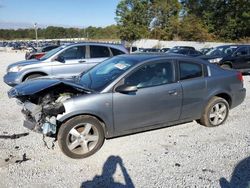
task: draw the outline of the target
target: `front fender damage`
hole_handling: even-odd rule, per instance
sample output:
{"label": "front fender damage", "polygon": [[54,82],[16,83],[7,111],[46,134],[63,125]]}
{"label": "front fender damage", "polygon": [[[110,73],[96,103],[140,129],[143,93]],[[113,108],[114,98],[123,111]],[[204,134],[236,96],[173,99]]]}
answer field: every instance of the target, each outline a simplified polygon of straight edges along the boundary
{"label": "front fender damage", "polygon": [[39,89],[38,91],[28,95],[24,95],[24,92],[20,92],[21,89],[15,93],[18,93],[13,97],[18,99],[18,103],[22,105],[23,109],[22,110],[23,115],[24,113],[25,119],[23,125],[27,128],[36,132],[41,133],[46,136],[52,137],[56,136],[58,124],[57,117],[58,115],[62,115],[65,111],[64,102],[65,101],[77,96],[82,95],[88,94],[91,92],[79,87],[76,87],[72,84],[59,83],[59,84],[51,86],[51,85],[47,88]]}
{"label": "front fender damage", "polygon": [[52,136],[56,134],[57,128],[57,117],[59,114],[63,114],[65,111],[64,104],[63,106],[63,101],[71,97],[68,95],[67,95],[59,97],[56,101],[48,104],[35,104],[28,101],[27,101],[22,104],[23,106],[22,113],[25,115],[24,126],[25,127],[31,130],[42,134],[48,136]]}

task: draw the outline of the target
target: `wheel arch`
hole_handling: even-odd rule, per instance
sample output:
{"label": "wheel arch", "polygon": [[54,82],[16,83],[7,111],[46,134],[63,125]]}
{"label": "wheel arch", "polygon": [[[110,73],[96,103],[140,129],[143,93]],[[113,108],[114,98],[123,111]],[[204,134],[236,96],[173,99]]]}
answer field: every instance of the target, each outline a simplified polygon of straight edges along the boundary
{"label": "wheel arch", "polygon": [[44,72],[40,71],[36,71],[34,72],[30,72],[25,74],[22,79],[22,83],[28,76],[35,74],[39,74],[43,76],[47,76],[48,74]]}
{"label": "wheel arch", "polygon": [[225,99],[228,103],[230,109],[232,105],[232,97],[228,92],[224,91],[218,92],[220,91],[213,93],[210,95],[209,96],[204,103],[202,113],[200,114],[203,114],[206,107],[210,100],[214,97],[219,97]]}
{"label": "wheel arch", "polygon": [[103,128],[104,132],[105,138],[107,138],[109,134],[106,122],[99,116],[95,114],[91,113],[77,113],[75,114],[69,115],[66,117],[60,118],[62,119],[57,120],[57,128],[56,135],[57,135],[60,128],[62,124],[63,124],[69,120],[75,117],[80,116],[91,116],[97,119],[98,119],[98,120],[101,124]]}
{"label": "wheel arch", "polygon": [[224,99],[228,102],[230,109],[232,105],[232,97],[228,94],[224,92],[220,93],[219,93],[214,96],[220,97]]}
{"label": "wheel arch", "polygon": [[225,99],[228,103],[230,109],[232,105],[232,97],[228,92],[224,91],[216,91],[218,92],[214,91],[216,92],[211,93],[206,99],[204,102],[203,107],[201,112],[201,116],[203,114],[206,107],[210,100],[214,97],[220,97],[224,99]]}
{"label": "wheel arch", "polygon": [[226,61],[222,63],[221,62],[220,66],[225,65],[229,65],[231,69],[232,67],[233,69],[233,65],[232,62],[228,61]]}

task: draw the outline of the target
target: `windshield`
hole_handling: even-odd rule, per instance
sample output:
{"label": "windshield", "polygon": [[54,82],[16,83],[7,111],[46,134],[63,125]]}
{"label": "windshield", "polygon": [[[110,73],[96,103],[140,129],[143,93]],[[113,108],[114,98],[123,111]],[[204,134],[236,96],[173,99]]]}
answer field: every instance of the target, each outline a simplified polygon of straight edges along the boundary
{"label": "windshield", "polygon": [[231,55],[237,48],[237,46],[220,46],[218,47],[217,47],[207,53],[206,55],[219,56],[224,56]]}
{"label": "windshield", "polygon": [[113,81],[129,69],[134,66],[137,61],[133,59],[126,57],[121,57],[118,56],[111,58],[97,65],[84,74],[82,76],[80,79],[80,83],[82,86],[95,91],[99,92],[101,91]]}
{"label": "windshield", "polygon": [[39,60],[43,60],[41,61],[48,59],[49,58],[56,53],[63,49],[63,47],[60,47],[56,48],[47,52],[44,56],[41,56],[43,57]]}

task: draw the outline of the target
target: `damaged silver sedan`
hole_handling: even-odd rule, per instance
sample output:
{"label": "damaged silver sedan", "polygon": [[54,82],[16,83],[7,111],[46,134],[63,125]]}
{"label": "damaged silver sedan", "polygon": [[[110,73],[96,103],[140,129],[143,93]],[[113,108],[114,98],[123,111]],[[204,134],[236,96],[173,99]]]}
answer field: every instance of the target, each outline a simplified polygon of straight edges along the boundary
{"label": "damaged silver sedan", "polygon": [[94,67],[87,72],[75,77],[66,79],[52,78],[43,78],[31,80],[23,83],[11,89],[8,93],[9,97],[18,99],[18,103],[24,107],[22,111],[25,116],[24,126],[32,130],[57,139],[62,152],[66,155],[72,158],[84,158],[90,156],[100,149],[105,139],[168,126],[188,122],[195,120],[199,123],[207,127],[218,126],[225,122],[229,114],[229,110],[241,104],[245,97],[246,91],[243,85],[243,81],[241,73],[234,71],[221,69],[217,66],[198,59],[175,55],[133,54],[135,55],[125,55],[114,57],[103,62]]}

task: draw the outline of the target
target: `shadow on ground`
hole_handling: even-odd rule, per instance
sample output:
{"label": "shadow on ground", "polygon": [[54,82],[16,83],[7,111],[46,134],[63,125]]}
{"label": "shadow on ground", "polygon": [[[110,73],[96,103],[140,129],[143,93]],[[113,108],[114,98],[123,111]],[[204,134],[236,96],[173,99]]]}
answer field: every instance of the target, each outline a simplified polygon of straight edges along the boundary
{"label": "shadow on ground", "polygon": [[16,139],[27,136],[30,134],[28,132],[26,133],[15,134],[9,135],[0,135],[0,139]]}
{"label": "shadow on ground", "polygon": [[[110,156],[106,161],[103,166],[103,170],[101,176],[97,175],[92,179],[94,180],[84,182],[82,183],[81,188],[94,188],[94,187],[98,188],[102,187],[100,188],[134,188],[134,185],[126,169],[123,164],[121,157],[117,156]],[[115,182],[113,176],[115,173],[118,166],[120,166],[124,180],[125,184],[119,183],[120,182]]]}
{"label": "shadow on ground", "polygon": [[228,182],[224,177],[219,180],[221,188],[250,188],[250,157],[247,157],[238,163],[234,169],[233,174],[232,172],[231,180]]}

